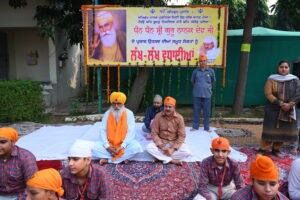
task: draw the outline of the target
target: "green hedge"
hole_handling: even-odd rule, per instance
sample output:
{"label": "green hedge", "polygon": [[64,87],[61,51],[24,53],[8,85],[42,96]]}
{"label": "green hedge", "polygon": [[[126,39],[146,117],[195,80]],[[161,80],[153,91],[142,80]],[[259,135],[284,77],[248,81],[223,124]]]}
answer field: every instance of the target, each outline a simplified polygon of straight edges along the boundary
{"label": "green hedge", "polygon": [[28,121],[34,121],[34,122],[42,120],[44,117],[44,110],[45,110],[42,93],[42,88],[40,87],[40,83],[31,81],[0,81],[0,122],[5,122]]}

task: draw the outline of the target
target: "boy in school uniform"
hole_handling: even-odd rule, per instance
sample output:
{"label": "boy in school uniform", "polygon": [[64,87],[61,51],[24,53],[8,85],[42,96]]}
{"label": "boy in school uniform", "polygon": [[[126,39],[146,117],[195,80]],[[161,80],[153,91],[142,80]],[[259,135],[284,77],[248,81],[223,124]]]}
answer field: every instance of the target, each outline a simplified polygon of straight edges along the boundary
{"label": "boy in school uniform", "polygon": [[216,200],[220,199],[224,200],[230,199],[232,194],[237,190],[243,187],[244,185],[243,179],[241,175],[240,169],[236,161],[228,157],[230,153],[230,147],[229,142],[226,138],[218,137],[213,140],[211,146],[211,151],[213,155],[204,159],[201,164],[200,180],[199,187],[200,194],[204,199],[209,200]]}
{"label": "boy in school uniform", "polygon": [[248,185],[234,193],[232,196],[231,200],[287,200],[289,199],[278,191],[279,185],[279,180],[278,169],[273,162],[269,157],[258,154],[255,161],[251,163],[250,168],[250,173],[252,185]]}

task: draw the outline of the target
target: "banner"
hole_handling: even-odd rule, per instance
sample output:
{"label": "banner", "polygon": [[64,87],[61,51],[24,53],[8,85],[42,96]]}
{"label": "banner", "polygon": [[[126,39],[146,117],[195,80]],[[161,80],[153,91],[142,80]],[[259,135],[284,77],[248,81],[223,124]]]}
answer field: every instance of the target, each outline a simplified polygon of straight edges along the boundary
{"label": "banner", "polygon": [[85,61],[88,66],[100,65],[136,66],[197,66],[199,55],[206,55],[208,58],[208,65],[225,67],[226,49],[227,15],[228,6],[207,6],[185,7],[151,7],[147,8],[139,7],[123,7],[101,6],[83,6],[82,8],[84,23],[84,43]]}

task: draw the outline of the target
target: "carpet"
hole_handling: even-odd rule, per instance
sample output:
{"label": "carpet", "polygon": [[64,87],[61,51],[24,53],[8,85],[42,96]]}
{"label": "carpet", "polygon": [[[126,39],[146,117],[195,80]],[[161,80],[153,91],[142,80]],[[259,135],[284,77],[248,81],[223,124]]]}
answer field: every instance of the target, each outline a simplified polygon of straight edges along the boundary
{"label": "carpet", "polygon": [[[171,164],[154,163],[145,161],[133,161],[128,164],[108,164],[102,167],[108,175],[108,181],[112,181],[113,189],[115,193],[114,199],[133,199],[140,200],[144,199],[169,200],[185,200],[192,199],[197,195],[199,184],[200,162],[185,162],[182,167]],[[270,154],[267,154],[275,163],[278,167],[280,172],[280,184],[281,186],[280,191],[284,193],[286,192],[286,184],[291,162],[295,159],[300,157],[300,156],[295,156],[288,154],[289,149],[283,147],[282,151],[285,156],[282,160]],[[247,155],[247,162],[239,162],[241,169],[242,175],[246,184],[250,184],[250,177],[249,170],[250,164],[254,161],[257,151],[257,149],[249,147],[235,149]],[[45,167],[45,165],[56,168],[60,166],[57,161],[43,161],[45,162],[38,161],[39,167]]]}
{"label": "carpet", "polygon": [[126,165],[122,164],[115,165],[113,164],[108,164],[104,166],[105,171],[109,174],[110,179],[113,183],[113,190],[115,194],[114,199],[134,199],[138,200],[142,199],[171,200],[185,200],[192,199],[197,195],[198,191],[199,175],[200,169],[199,162],[186,162],[182,167],[172,164],[167,164],[147,162],[146,161],[140,162],[133,161]]}

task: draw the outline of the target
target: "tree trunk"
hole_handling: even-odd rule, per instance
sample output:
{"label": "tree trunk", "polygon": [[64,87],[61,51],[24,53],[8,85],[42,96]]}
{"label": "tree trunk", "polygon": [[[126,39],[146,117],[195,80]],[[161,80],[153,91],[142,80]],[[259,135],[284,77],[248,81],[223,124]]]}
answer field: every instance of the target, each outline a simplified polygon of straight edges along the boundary
{"label": "tree trunk", "polygon": [[237,81],[236,85],[234,102],[233,107],[233,114],[238,115],[240,115],[242,112],[244,101],[246,87],[248,68],[250,52],[250,50],[247,50],[246,45],[251,45],[252,39],[252,29],[256,11],[258,2],[258,0],[247,0],[247,8],[243,36],[243,40],[240,58],[240,62]]}
{"label": "tree trunk", "polygon": [[[150,67],[140,67],[142,68],[138,68],[138,75],[135,79],[131,88],[130,96],[129,96],[128,100],[127,107],[135,113],[137,112],[143,96],[148,79],[152,71],[152,68]],[[144,5],[149,6],[159,6],[160,4],[160,0],[145,0],[144,3]]]}
{"label": "tree trunk", "polygon": [[136,112],[137,112],[143,96],[148,79],[151,73],[152,69],[151,67],[140,67],[142,68],[138,68],[138,75],[135,79],[131,88],[131,90],[127,105],[127,107],[135,113]]}

